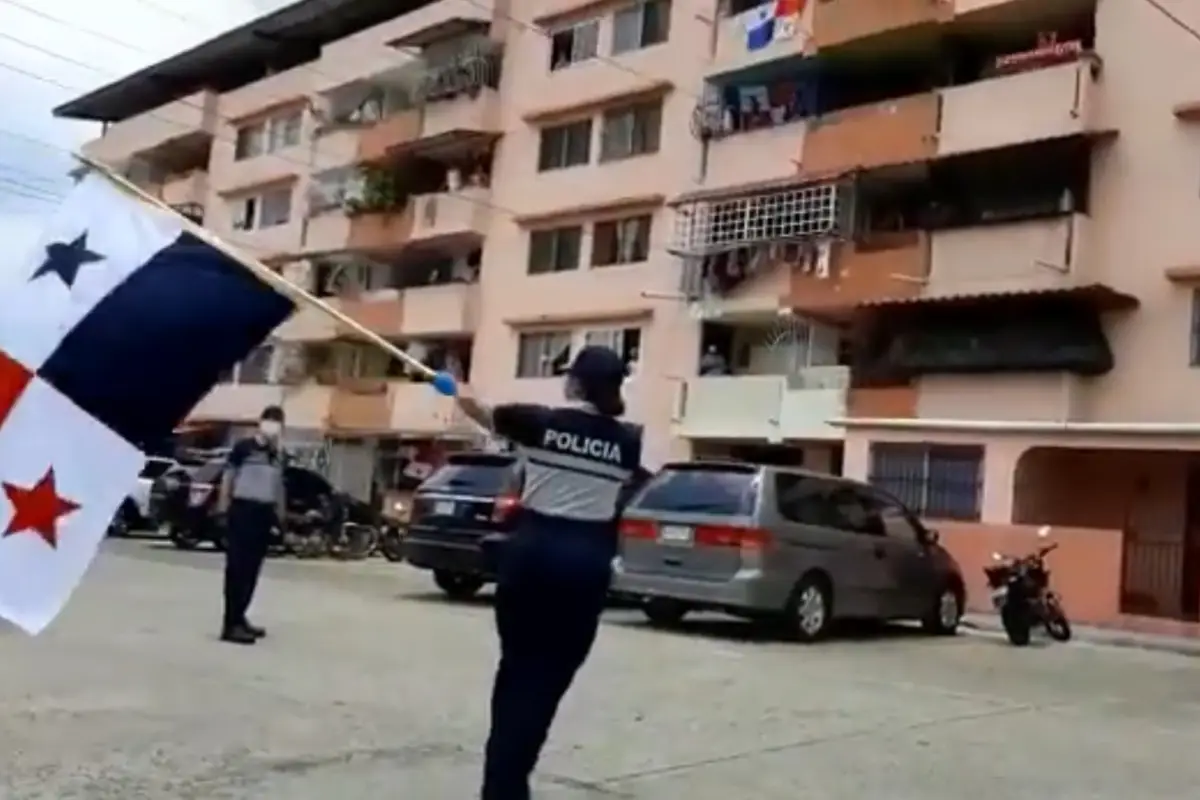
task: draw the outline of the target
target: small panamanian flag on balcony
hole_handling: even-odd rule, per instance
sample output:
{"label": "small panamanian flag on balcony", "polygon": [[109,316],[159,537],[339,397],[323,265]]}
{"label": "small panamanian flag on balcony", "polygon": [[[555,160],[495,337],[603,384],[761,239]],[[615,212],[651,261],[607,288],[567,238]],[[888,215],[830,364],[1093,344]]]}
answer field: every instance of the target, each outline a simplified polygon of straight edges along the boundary
{"label": "small panamanian flag on balcony", "polygon": [[28,258],[8,262],[0,271],[0,615],[34,635],[57,616],[95,556],[114,512],[134,487],[145,459],[141,446],[164,440],[226,370],[242,359],[294,310],[293,302],[264,283],[238,261],[188,232],[181,217],[137,200],[99,172],[91,172],[69,194]]}
{"label": "small panamanian flag on balcony", "polygon": [[745,17],[746,43],[747,50],[752,51],[763,49],[775,41],[791,39],[796,36],[800,16],[808,0],[771,0],[747,12]]}

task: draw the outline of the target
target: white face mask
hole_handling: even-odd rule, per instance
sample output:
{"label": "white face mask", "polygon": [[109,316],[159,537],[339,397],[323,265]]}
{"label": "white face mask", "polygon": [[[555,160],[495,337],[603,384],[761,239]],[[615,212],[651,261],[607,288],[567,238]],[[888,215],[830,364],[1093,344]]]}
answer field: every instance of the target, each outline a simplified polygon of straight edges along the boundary
{"label": "white face mask", "polygon": [[259,425],[259,431],[265,437],[270,440],[276,440],[281,436],[282,430],[282,424],[276,421],[270,420],[262,420]]}

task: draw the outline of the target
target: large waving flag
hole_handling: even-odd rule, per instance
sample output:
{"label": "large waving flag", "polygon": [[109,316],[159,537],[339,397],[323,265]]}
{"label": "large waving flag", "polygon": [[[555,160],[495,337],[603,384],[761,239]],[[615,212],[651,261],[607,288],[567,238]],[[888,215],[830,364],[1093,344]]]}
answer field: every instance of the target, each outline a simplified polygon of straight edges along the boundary
{"label": "large waving flag", "polygon": [[246,266],[186,231],[183,218],[133,198],[100,173],[91,173],[69,195],[30,256],[0,273],[0,615],[35,635],[57,616],[96,554],[112,516],[135,484],[144,460],[140,445],[164,439],[218,380],[221,373],[243,358],[295,309],[292,301],[257,278]]}

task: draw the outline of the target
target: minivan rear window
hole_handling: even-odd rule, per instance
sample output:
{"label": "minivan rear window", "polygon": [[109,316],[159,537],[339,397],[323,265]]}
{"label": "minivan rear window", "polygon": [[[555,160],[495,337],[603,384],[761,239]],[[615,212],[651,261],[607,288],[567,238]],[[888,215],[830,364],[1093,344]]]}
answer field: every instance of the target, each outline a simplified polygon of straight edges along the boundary
{"label": "minivan rear window", "polygon": [[419,486],[418,491],[452,492],[484,496],[493,496],[501,494],[513,487],[514,479],[514,469],[511,461],[484,461],[480,463],[448,463],[439,469]]}
{"label": "minivan rear window", "polygon": [[652,479],[632,503],[631,508],[640,511],[694,513],[727,516],[747,516],[753,514],[757,492],[757,470],[730,468],[666,468]]}

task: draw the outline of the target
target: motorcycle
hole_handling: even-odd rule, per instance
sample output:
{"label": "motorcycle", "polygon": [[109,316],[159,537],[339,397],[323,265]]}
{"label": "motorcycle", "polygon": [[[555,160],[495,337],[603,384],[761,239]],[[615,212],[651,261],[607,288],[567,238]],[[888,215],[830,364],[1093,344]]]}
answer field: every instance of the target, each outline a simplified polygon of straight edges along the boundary
{"label": "motorcycle", "polygon": [[382,515],[382,529],[379,537],[378,550],[389,562],[400,562],[404,560],[403,544],[408,522],[408,511],[404,503],[397,501],[391,508],[390,513],[386,512]]}
{"label": "motorcycle", "polygon": [[[1068,641],[1073,633],[1062,606],[1061,597],[1050,588],[1050,574],[1045,562],[1045,557],[1059,546],[1055,543],[1050,543],[1025,556],[1015,557],[993,552],[994,565],[984,569],[991,595],[992,604],[999,614],[1010,643],[1015,646],[1025,646],[1029,644],[1034,625],[1041,624],[1052,639],[1063,642]],[[1038,539],[1047,539],[1050,535],[1049,525],[1038,530]]]}

